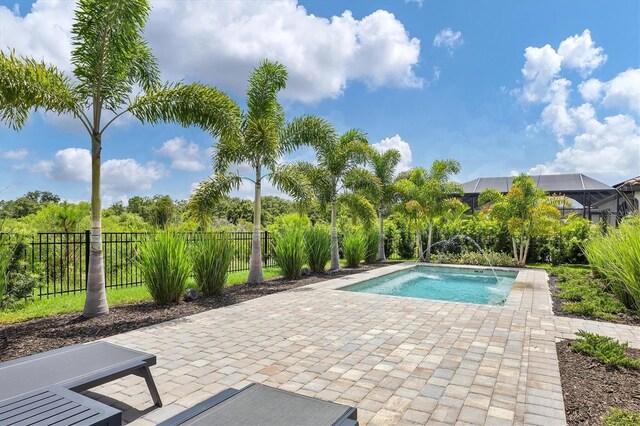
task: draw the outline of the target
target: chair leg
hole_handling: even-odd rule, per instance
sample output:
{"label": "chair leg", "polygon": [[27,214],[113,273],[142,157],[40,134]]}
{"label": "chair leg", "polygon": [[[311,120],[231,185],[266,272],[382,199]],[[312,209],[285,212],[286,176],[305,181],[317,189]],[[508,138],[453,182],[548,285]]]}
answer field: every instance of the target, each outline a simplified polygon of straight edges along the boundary
{"label": "chair leg", "polygon": [[145,380],[151,395],[152,399],[154,403],[157,407],[162,407],[162,402],[158,391],[150,371],[149,367],[145,365],[140,368],[141,372],[136,375],[143,377]]}

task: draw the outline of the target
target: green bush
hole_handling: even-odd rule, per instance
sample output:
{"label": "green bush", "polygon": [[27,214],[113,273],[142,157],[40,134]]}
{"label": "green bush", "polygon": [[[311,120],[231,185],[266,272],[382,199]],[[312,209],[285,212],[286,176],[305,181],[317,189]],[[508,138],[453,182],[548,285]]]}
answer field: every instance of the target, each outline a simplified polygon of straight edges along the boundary
{"label": "green bush", "polygon": [[137,263],[146,286],[154,300],[159,304],[176,303],[180,301],[184,293],[191,271],[191,259],[187,252],[187,245],[184,239],[168,231],[162,231],[142,243],[140,246],[137,258]]}
{"label": "green bush", "polygon": [[490,266],[513,267],[518,265],[514,258],[510,255],[509,255],[488,250],[483,253],[480,253],[476,251],[465,251],[459,254],[453,253],[440,253],[432,255],[432,263],[455,264],[477,265]]}
{"label": "green bush", "polygon": [[640,413],[635,412],[621,409],[613,407],[610,413],[602,419],[604,426],[640,426]]}
{"label": "green bush", "polygon": [[372,263],[376,261],[378,252],[379,235],[379,231],[376,229],[370,229],[364,232],[365,246],[365,250],[364,259],[365,263]]}
{"label": "green bush", "polygon": [[285,278],[292,279],[300,278],[302,269],[307,260],[304,236],[304,230],[298,227],[293,227],[289,228],[282,228],[275,234],[273,246],[272,250],[274,259],[276,263],[280,268]]}
{"label": "green bush", "polygon": [[218,294],[221,292],[227,280],[230,265],[235,255],[233,247],[227,234],[221,233],[219,234],[205,234],[201,240],[196,242],[193,247],[192,259],[193,267],[193,276],[201,292],[206,296]]}
{"label": "green bush", "polygon": [[11,243],[9,234],[0,234],[0,306],[2,306],[4,301],[8,284],[8,279],[9,267],[14,253],[13,249],[13,245]]}
{"label": "green bush", "polygon": [[631,358],[626,353],[628,347],[628,343],[622,343],[609,337],[600,335],[593,333],[581,330],[576,333],[578,337],[575,342],[571,343],[570,347],[573,352],[580,352],[596,358],[605,364],[611,366],[620,366],[629,368],[640,369],[640,359]]}
{"label": "green bush", "polygon": [[304,234],[305,250],[309,267],[313,273],[324,273],[326,265],[331,259],[331,250],[330,231],[327,226],[320,225],[316,225],[307,229]]}
{"label": "green bush", "polygon": [[609,229],[608,233],[594,237],[585,245],[585,254],[590,264],[607,282],[611,290],[626,307],[633,310],[640,311],[640,216],[636,215],[625,219],[617,228]]}
{"label": "green bush", "polygon": [[352,232],[344,237],[343,246],[343,251],[345,259],[346,259],[347,267],[356,268],[360,265],[360,263],[364,258],[366,250],[366,241],[364,236],[359,232]]}

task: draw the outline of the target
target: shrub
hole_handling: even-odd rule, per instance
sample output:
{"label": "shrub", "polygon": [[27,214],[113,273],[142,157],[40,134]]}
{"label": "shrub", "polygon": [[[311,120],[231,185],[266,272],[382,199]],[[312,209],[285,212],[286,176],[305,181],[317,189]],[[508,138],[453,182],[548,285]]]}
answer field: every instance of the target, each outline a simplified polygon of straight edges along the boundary
{"label": "shrub", "polygon": [[356,269],[364,258],[366,250],[366,241],[364,236],[359,232],[352,232],[344,237],[343,246],[343,251],[348,267]]}
{"label": "shrub", "polygon": [[227,234],[222,233],[218,234],[205,234],[202,239],[194,244],[192,256],[193,270],[193,276],[201,292],[206,296],[218,294],[221,292],[227,280],[230,265],[235,255],[233,247]]}
{"label": "shrub", "polygon": [[314,273],[324,273],[326,265],[331,259],[331,249],[330,232],[328,226],[316,225],[307,229],[304,234],[305,251],[310,270]]}
{"label": "shrub", "polygon": [[137,258],[137,263],[146,286],[154,300],[159,304],[178,303],[181,299],[185,290],[187,281],[191,272],[190,257],[187,253],[187,244],[183,239],[169,231],[161,231],[141,244]]}
{"label": "shrub", "polygon": [[610,413],[602,419],[604,426],[640,426],[640,413],[635,412],[621,409],[613,407]]}
{"label": "shrub", "polygon": [[483,253],[475,251],[466,251],[459,254],[451,253],[441,253],[432,255],[432,262],[436,263],[453,264],[479,265],[488,266],[495,266],[510,267],[517,266],[517,261],[510,255],[489,250],[487,250]]}
{"label": "shrub", "polygon": [[297,227],[282,228],[275,234],[273,246],[272,250],[274,259],[276,263],[280,268],[285,278],[292,279],[300,278],[302,269],[307,260],[305,253],[304,230]]}
{"label": "shrub", "polygon": [[621,343],[612,338],[581,330],[576,333],[578,339],[570,345],[571,350],[575,352],[580,352],[596,358],[605,364],[611,366],[620,366],[629,368],[640,369],[640,359],[630,358],[626,353],[628,347],[628,343]]}
{"label": "shrub", "polygon": [[365,251],[364,258],[365,263],[372,263],[376,261],[378,252],[379,235],[379,231],[375,229],[371,229],[364,232],[365,247]]}
{"label": "shrub", "polygon": [[8,271],[13,255],[13,246],[11,243],[9,234],[0,234],[0,306],[2,306],[6,293],[8,282]]}
{"label": "shrub", "polygon": [[640,215],[626,218],[617,229],[609,229],[609,233],[595,236],[585,245],[585,254],[590,264],[607,282],[613,292],[624,305],[630,309],[640,311]]}

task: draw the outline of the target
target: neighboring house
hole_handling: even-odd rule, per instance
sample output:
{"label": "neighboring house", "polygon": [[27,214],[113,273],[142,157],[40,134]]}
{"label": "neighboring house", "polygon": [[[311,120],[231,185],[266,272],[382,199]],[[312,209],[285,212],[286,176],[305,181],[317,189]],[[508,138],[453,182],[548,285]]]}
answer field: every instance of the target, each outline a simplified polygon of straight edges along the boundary
{"label": "neighboring house", "polygon": [[[583,174],[557,174],[555,175],[544,175],[532,176],[540,189],[544,189],[548,194],[563,195],[568,197],[574,202],[572,207],[561,207],[562,216],[566,216],[573,213],[597,222],[602,218],[608,220],[612,212],[619,213],[620,209],[604,210],[600,205],[608,200],[614,200],[618,192],[615,188]],[[512,186],[514,175],[505,177],[489,177],[476,179],[463,184],[464,194],[462,198],[474,211],[479,209],[478,200],[479,194],[486,189],[494,189],[506,194]],[[636,182],[636,189],[640,184],[640,182]],[[640,195],[637,191],[635,195]]]}
{"label": "neighboring house", "polygon": [[622,217],[629,214],[638,212],[640,204],[640,176],[638,176],[612,186],[616,191],[614,194],[598,202],[596,206],[601,213],[603,217],[609,224],[613,225],[617,224]]}

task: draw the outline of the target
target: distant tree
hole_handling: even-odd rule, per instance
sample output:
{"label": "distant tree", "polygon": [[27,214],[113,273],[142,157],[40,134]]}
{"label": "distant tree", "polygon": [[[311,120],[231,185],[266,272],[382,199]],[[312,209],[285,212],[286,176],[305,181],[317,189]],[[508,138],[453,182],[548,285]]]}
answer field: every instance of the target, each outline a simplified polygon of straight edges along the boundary
{"label": "distant tree", "polygon": [[328,137],[321,140],[313,145],[316,152],[316,164],[301,162],[293,164],[296,168],[306,175],[312,186],[317,199],[321,205],[329,205],[331,210],[331,270],[339,269],[339,246],[337,229],[338,207],[339,202],[348,205],[349,215],[353,218],[357,217],[366,218],[371,215],[375,215],[371,204],[366,197],[358,190],[367,189],[379,184],[376,177],[370,172],[364,168],[372,151],[368,143],[366,134],[356,129],[351,129],[339,137],[335,132]]}
{"label": "distant tree", "polygon": [[0,217],[5,218],[21,218],[35,213],[49,203],[60,203],[60,197],[48,191],[31,191],[14,200],[2,201],[0,205]]}
{"label": "distant tree", "polygon": [[481,192],[479,199],[480,205],[485,205],[485,209],[489,216],[505,223],[512,240],[513,255],[519,266],[525,266],[530,244],[531,238],[539,236],[551,236],[559,224],[560,214],[558,207],[564,205],[570,205],[569,200],[563,196],[548,196],[544,190],[538,189],[533,178],[524,173],[515,178],[508,193],[504,195],[496,190],[490,189]]}
{"label": "distant tree", "polygon": [[113,203],[110,207],[104,210],[105,215],[120,215],[124,213],[125,213],[126,209],[124,206],[122,201],[118,201],[114,203]]}
{"label": "distant tree", "polygon": [[151,220],[154,225],[162,228],[166,228],[174,218],[176,213],[176,208],[174,203],[170,196],[166,195],[156,195],[151,202],[150,210]]}
{"label": "distant tree", "polygon": [[[458,183],[449,181],[452,175],[459,173],[460,169],[459,163],[454,160],[435,160],[430,169],[416,168],[398,176],[397,187],[399,193],[404,201],[405,210],[416,226],[416,235],[418,250],[418,259],[430,262],[433,227],[436,220],[450,211],[459,208],[460,202],[454,195],[462,195],[462,186]],[[428,237],[426,254],[423,250],[420,225],[426,222],[428,226]]]}
{"label": "distant tree", "polygon": [[81,207],[67,202],[63,202],[57,207],[59,207],[54,216],[58,228],[67,233],[72,232],[76,232],[84,216],[85,211],[82,211]]}
{"label": "distant tree", "polygon": [[[279,92],[285,88],[287,77],[287,71],[283,65],[265,60],[251,73],[247,93],[247,110],[243,116],[237,139],[221,139],[216,145],[213,160],[214,176],[199,185],[191,198],[193,208],[200,215],[233,189],[238,189],[243,179],[254,184],[254,197],[252,250],[248,284],[263,283],[261,238],[262,196],[262,185],[264,180],[269,180],[276,188],[296,198],[306,198],[307,192],[304,177],[295,174],[295,170],[280,163],[284,155],[301,145],[313,143],[333,132],[333,128],[324,120],[316,117],[306,116],[295,119],[287,125],[284,111],[277,98]],[[231,171],[233,165],[246,164],[252,168],[252,176],[241,176]]]}
{"label": "distant tree", "polygon": [[[72,35],[73,50],[71,57],[75,79],[71,80],[66,74],[54,66],[28,58],[18,57],[12,52],[0,52],[0,120],[17,130],[24,125],[30,112],[40,109],[58,114],[68,114],[81,122],[91,140],[91,231],[84,316],[89,317],[108,313],[105,285],[103,253],[101,238],[101,203],[100,192],[102,141],[105,130],[119,117],[128,114],[145,123],[174,122],[187,126],[196,125],[222,139],[236,128],[239,117],[239,108],[229,97],[216,89],[196,84],[161,84],[158,66],[143,36],[143,30],[149,15],[150,6],[147,0],[78,0],[76,7]],[[105,117],[103,113],[108,111],[111,118]],[[141,94],[132,95],[139,90]]]}

